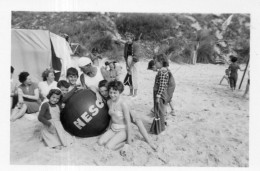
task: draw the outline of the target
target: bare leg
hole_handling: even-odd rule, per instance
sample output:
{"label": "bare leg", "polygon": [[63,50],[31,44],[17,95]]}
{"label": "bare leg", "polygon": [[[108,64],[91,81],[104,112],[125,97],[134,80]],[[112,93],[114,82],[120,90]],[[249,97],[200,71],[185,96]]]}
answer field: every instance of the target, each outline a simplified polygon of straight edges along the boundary
{"label": "bare leg", "polygon": [[223,76],[219,84],[220,85],[221,85],[223,80],[225,77],[226,76]]}
{"label": "bare leg", "polygon": [[124,142],[117,144],[114,149],[114,150],[118,150],[123,147],[126,143]]}
{"label": "bare leg", "polygon": [[130,87],[130,92],[129,96],[133,96],[133,89],[134,88]]}
{"label": "bare leg", "polygon": [[142,121],[139,119],[137,119],[135,123],[137,126],[141,134],[144,138],[146,142],[150,145],[152,149],[156,150],[156,146],[154,145],[150,139],[146,129],[145,128]]}
{"label": "bare leg", "polygon": [[133,97],[136,97],[137,95],[137,89],[134,89],[133,93]]}
{"label": "bare leg", "polygon": [[126,130],[122,130],[124,131],[121,131],[117,133],[110,139],[106,145],[107,148],[109,149],[116,150],[114,149],[119,146],[117,145],[123,142],[127,139],[127,135]]}
{"label": "bare leg", "polygon": [[110,129],[107,131],[102,135],[101,136],[99,140],[98,141],[99,146],[100,145],[104,145],[116,134]]}
{"label": "bare leg", "polygon": [[174,116],[175,116],[175,113],[172,101],[171,102],[170,100],[169,105],[171,109],[171,110],[170,114]]}
{"label": "bare leg", "polygon": [[24,103],[19,111],[19,108],[18,110],[14,110],[13,114],[12,112],[11,121],[13,122],[24,115],[27,109],[27,107]]}

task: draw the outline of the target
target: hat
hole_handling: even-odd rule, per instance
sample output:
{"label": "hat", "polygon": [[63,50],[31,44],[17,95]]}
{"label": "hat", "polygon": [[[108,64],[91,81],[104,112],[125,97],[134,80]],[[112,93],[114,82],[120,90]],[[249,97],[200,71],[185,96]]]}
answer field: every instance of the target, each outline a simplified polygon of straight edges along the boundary
{"label": "hat", "polygon": [[87,57],[81,57],[78,61],[78,65],[79,67],[83,67],[87,65],[92,63],[91,59]]}

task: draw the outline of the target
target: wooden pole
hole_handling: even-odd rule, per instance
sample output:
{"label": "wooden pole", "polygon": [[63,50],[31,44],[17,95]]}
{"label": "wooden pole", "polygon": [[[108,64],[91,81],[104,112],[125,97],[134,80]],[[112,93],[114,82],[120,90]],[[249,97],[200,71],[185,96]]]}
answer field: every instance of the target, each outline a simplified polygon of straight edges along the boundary
{"label": "wooden pole", "polygon": [[250,56],[249,56],[246,67],[244,71],[242,79],[240,83],[239,88],[240,89],[244,78],[245,74],[246,73],[249,62]]}

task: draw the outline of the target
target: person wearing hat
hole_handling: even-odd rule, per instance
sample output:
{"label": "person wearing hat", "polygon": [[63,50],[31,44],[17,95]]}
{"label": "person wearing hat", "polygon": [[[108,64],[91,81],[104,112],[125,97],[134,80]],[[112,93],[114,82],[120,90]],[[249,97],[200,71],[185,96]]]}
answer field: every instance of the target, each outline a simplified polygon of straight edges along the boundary
{"label": "person wearing hat", "polygon": [[97,99],[102,100],[102,99],[99,93],[98,92],[98,85],[100,81],[104,79],[101,73],[100,68],[93,65],[91,59],[87,57],[81,57],[78,62],[78,65],[82,72],[84,72],[80,75],[80,79],[78,80],[78,84],[81,84],[84,89],[89,89],[96,93]]}
{"label": "person wearing hat", "polygon": [[134,42],[134,35],[131,33],[128,32],[125,34],[127,41],[125,44],[124,52],[124,56],[126,63],[127,74],[124,80],[124,85],[128,85],[130,88],[130,96],[136,97],[138,88],[138,83],[137,85],[138,80],[138,76],[137,63],[139,60],[139,49],[138,44]]}

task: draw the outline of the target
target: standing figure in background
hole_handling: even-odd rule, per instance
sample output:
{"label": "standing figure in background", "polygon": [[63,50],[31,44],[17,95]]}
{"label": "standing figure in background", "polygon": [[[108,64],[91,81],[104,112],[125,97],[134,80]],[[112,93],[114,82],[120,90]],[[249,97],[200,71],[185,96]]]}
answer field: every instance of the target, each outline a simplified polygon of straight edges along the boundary
{"label": "standing figure in background", "polygon": [[229,78],[230,74],[230,70],[228,69],[226,69],[225,72],[225,74],[222,78],[219,84],[221,85],[223,80],[225,80],[223,79],[227,80],[228,85],[230,85]]}
{"label": "standing figure in background", "polygon": [[235,90],[238,77],[238,72],[237,74],[238,69],[241,71],[243,71],[237,63],[237,57],[233,56],[230,56],[231,60],[232,63],[230,64],[228,69],[230,70],[230,74],[229,78],[231,90],[233,91]]}
{"label": "standing figure in background", "polygon": [[93,48],[90,55],[89,56],[94,66],[99,66],[99,60],[102,60],[102,58],[100,54],[98,53],[98,49],[97,48]]}
{"label": "standing figure in background", "polygon": [[130,94],[128,95],[135,97],[137,96],[138,84],[138,76],[137,63],[139,60],[139,53],[138,55],[139,49],[138,44],[134,42],[134,40],[135,36],[131,33],[128,33],[127,31],[126,36],[127,41],[125,44],[124,52],[124,56],[126,63],[127,74],[124,80],[124,85],[128,85],[130,89]]}

